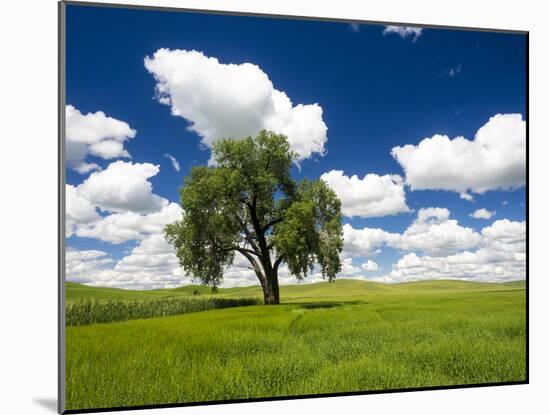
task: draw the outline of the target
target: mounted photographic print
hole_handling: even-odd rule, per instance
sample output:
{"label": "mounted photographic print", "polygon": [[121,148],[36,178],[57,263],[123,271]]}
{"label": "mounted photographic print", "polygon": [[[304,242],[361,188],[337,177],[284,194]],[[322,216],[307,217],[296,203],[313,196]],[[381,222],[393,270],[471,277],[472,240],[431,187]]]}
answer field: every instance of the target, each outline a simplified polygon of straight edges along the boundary
{"label": "mounted photographic print", "polygon": [[323,19],[63,2],[60,6],[60,413],[158,407],[527,383],[527,74],[528,32]]}

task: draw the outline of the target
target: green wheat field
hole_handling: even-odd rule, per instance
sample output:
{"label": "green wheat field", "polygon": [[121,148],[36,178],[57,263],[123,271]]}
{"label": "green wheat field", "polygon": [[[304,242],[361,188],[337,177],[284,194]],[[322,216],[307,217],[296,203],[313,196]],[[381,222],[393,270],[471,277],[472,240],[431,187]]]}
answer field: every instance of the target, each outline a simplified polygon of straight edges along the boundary
{"label": "green wheat field", "polygon": [[215,295],[206,287],[188,286],[172,290],[138,291],[90,287],[67,282],[66,391],[67,410],[227,400],[487,383],[524,381],[526,377],[526,301],[525,282],[496,284],[455,281],[431,281],[390,285],[354,280],[338,280],[333,283],[281,286],[282,305],[262,306],[260,287],[220,289]]}

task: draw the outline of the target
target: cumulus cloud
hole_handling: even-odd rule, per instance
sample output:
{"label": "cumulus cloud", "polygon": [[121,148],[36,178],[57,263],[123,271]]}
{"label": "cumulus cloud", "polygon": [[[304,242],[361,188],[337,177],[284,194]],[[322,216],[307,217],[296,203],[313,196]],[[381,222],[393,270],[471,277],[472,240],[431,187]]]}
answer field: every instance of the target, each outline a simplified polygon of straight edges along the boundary
{"label": "cumulus cloud", "polygon": [[147,180],[159,173],[159,166],[148,163],[133,163],[119,160],[111,163],[105,170],[94,172],[81,184],[77,188],[78,194],[103,211],[116,212],[125,212],[150,213],[158,211],[168,204],[167,200],[153,193],[152,184]]}
{"label": "cumulus cloud", "polygon": [[484,246],[494,251],[505,252],[526,252],[526,225],[525,221],[521,222],[515,221],[511,221],[507,219],[496,220],[491,226],[483,228],[481,232],[483,236]]}
{"label": "cumulus cloud", "polygon": [[182,211],[180,206],[154,194],[152,186],[148,179],[159,173],[159,167],[153,164],[118,161],[112,163],[104,170],[93,173],[79,186],[66,185],[67,237],[74,235],[80,237],[91,238],[115,244],[137,240],[137,245],[125,256],[116,261],[106,252],[94,250],[78,250],[70,247],[67,251],[66,271],[68,280],[92,285],[136,289],[151,289],[177,287],[191,282],[180,267],[173,247],[165,242],[163,232],[165,225],[181,219]]}
{"label": "cumulus cloud", "polygon": [[105,170],[93,173],[79,186],[66,185],[67,236],[75,235],[79,237],[91,238],[115,244],[137,240],[137,245],[126,255],[119,260],[115,260],[106,252],[94,250],[79,250],[72,248],[67,249],[66,271],[68,280],[99,286],[135,289],[152,289],[177,287],[191,282],[180,267],[173,247],[167,244],[163,235],[165,225],[181,219],[182,210],[180,206],[154,194],[149,179],[158,173],[159,167],[148,163],[135,163],[119,161],[111,163]]}
{"label": "cumulus cloud", "polygon": [[165,225],[180,219],[182,211],[179,205],[154,194],[151,183],[147,180],[158,173],[158,166],[147,163],[135,163],[118,161],[112,163],[104,170],[92,173],[83,183],[77,186],[66,185],[66,237],[74,235],[79,237],[92,238],[116,244],[134,240],[142,240],[148,236],[155,234],[161,234]]}
{"label": "cumulus cloud", "polygon": [[355,175],[350,177],[345,175],[343,171],[339,170],[333,170],[321,175],[321,179],[325,181],[336,193],[342,202],[342,210],[344,215],[351,217],[357,216],[365,218],[370,217],[378,217],[406,212],[410,210],[406,203],[405,196],[404,186],[402,178],[397,175],[387,175],[381,176],[374,174],[367,174],[362,179]]}
{"label": "cumulus cloud", "polygon": [[362,264],[361,267],[364,271],[372,272],[373,271],[377,271],[379,268],[377,263],[369,259],[367,262]]}
{"label": "cumulus cloud", "polygon": [[[253,270],[249,261],[241,254],[237,252],[233,263],[224,273],[223,287],[229,287],[253,285],[258,285],[259,282]],[[283,283],[282,279],[286,276],[285,270],[282,265],[279,269],[279,282]]]}
{"label": "cumulus cloud", "polygon": [[80,283],[92,283],[98,272],[102,272],[110,268],[115,261],[105,252],[97,250],[80,250],[68,248],[65,256],[66,264],[66,270],[67,280]]}
{"label": "cumulus cloud", "polygon": [[478,130],[473,141],[462,137],[450,138],[444,135],[437,135],[423,140],[417,145],[408,145],[393,148],[391,154],[404,169],[406,177],[406,183],[413,190],[444,190],[458,192],[464,199],[472,199],[468,192],[482,194],[490,190],[512,190],[524,185],[526,174],[526,125],[520,114],[497,114]]}
{"label": "cumulus cloud", "polygon": [[443,208],[423,208],[418,211],[417,217],[402,234],[388,232],[378,228],[370,228],[356,229],[348,224],[343,225],[344,243],[343,252],[346,257],[355,256],[366,256],[373,255],[376,250],[385,246],[400,250],[421,252],[435,256],[441,256],[478,246],[482,238],[480,234],[473,229],[461,226],[456,220],[450,218],[450,210]]}
{"label": "cumulus cloud", "polygon": [[474,201],[474,197],[469,193],[463,192],[464,193],[460,193],[459,195],[461,199],[472,202]]}
{"label": "cumulus cloud", "polygon": [[169,203],[159,211],[148,214],[142,214],[129,211],[121,213],[115,213],[76,227],[74,231],[75,236],[93,238],[112,243],[117,244],[133,240],[140,240],[155,234],[162,234],[165,225],[181,219],[182,211],[181,207],[175,203]]}
{"label": "cumulus cloud", "polygon": [[442,208],[425,208],[419,210],[417,219],[408,227],[397,242],[393,246],[403,250],[422,252],[435,256],[441,256],[478,246],[481,240],[481,235],[473,229],[461,226],[455,219],[449,219],[450,213],[448,209]]}
{"label": "cumulus cloud", "polygon": [[82,174],[99,169],[99,166],[95,163],[87,163],[85,160],[88,154],[106,159],[111,159],[119,157],[130,157],[130,155],[124,148],[124,142],[136,136],[136,130],[132,129],[127,123],[108,116],[103,111],[98,111],[94,113],[82,114],[77,108],[67,104],[65,113],[66,117],[66,162],[68,167]]}
{"label": "cumulus cloud", "polygon": [[[259,285],[258,280],[247,259],[239,253],[236,253],[234,263],[224,273],[224,280],[222,286],[228,287]],[[341,271],[337,274],[337,278],[356,279],[365,279],[364,271],[373,272],[378,270],[378,265],[374,261],[370,260],[359,265],[354,265],[353,258],[341,256]],[[310,284],[322,282],[327,280],[323,278],[320,268],[316,265],[306,278],[299,280],[291,274],[286,264],[283,262],[279,268],[278,276],[280,285],[297,284]]]}
{"label": "cumulus cloud", "polygon": [[132,289],[148,289],[175,288],[191,282],[180,268],[173,248],[167,244],[161,234],[149,236],[138,244],[128,255],[117,261],[111,258],[107,253],[100,251],[84,251],[69,249],[67,253],[66,276],[69,281],[85,283],[88,285]]}
{"label": "cumulus cloud", "polygon": [[[342,256],[342,271],[337,277],[342,278],[365,278],[391,283],[418,280],[443,279],[460,279],[499,282],[525,278],[526,256],[526,222],[516,222],[505,219],[499,220],[477,232],[470,228],[463,227],[450,217],[448,208],[431,208],[419,209],[418,216],[402,234],[371,228],[355,229],[349,224],[344,224],[344,246]],[[376,254],[383,246],[405,252],[400,260],[394,264],[390,273],[382,276],[367,277],[365,273],[380,271],[378,264],[369,258],[358,267],[351,262],[354,257],[364,258]],[[320,280],[315,272],[311,282]],[[292,279],[288,278],[284,283],[292,283]],[[250,283],[254,281],[251,275]]]}
{"label": "cumulus cloud", "polygon": [[401,235],[397,233],[391,233],[378,228],[370,228],[366,227],[362,229],[355,229],[349,224],[343,224],[343,240],[344,238],[343,253],[344,257],[363,256],[361,257],[372,255],[376,249],[386,246],[393,246],[399,243]]}
{"label": "cumulus cloud", "polygon": [[233,138],[237,139],[257,134],[263,128],[287,135],[292,150],[296,153],[298,161],[308,158],[315,154],[324,155],[327,129],[322,117],[323,111],[319,104],[300,104],[294,105],[286,93],[276,89],[266,73],[256,65],[250,63],[232,64],[223,64],[213,57],[208,57],[198,51],[163,49],[156,50],[152,57],[147,56],[144,61],[145,67],[156,79],[156,95],[160,103],[170,106],[172,115],[184,118],[189,122],[188,130],[195,132],[202,138],[202,143],[209,148],[219,138]]}
{"label": "cumulus cloud", "polygon": [[485,208],[481,208],[474,211],[473,213],[469,214],[470,217],[478,219],[491,219],[496,213],[496,211],[489,211]]}
{"label": "cumulus cloud", "polygon": [[[499,282],[525,278],[526,256],[526,222],[516,222],[505,219],[497,221],[482,230],[477,251],[462,250],[445,256],[425,255],[415,252],[407,253],[394,264],[390,273],[379,277],[368,277],[374,280],[391,283],[418,280],[443,279],[458,279]],[[104,252],[92,250],[88,251],[69,250],[67,256],[67,280],[93,285],[137,289],[170,288],[192,283],[192,279],[180,268],[173,247],[168,245],[159,232],[144,237],[132,251],[117,262]],[[345,225],[345,251],[357,254],[352,256],[365,256],[378,245],[400,246],[403,236],[379,230],[354,230],[349,225]],[[242,255],[236,254],[235,262],[224,274],[224,287],[258,285],[257,279],[248,262]],[[342,268],[338,278],[366,278],[365,273],[379,271],[379,264],[369,259],[358,266],[353,264],[352,257],[343,255]],[[440,224],[450,220],[447,209],[428,208],[414,222]],[[280,284],[293,284],[297,282],[283,263],[279,271]],[[319,282],[323,280],[318,269],[314,271],[303,283]],[[350,251],[350,241],[357,249]]]}
{"label": "cumulus cloud", "polygon": [[450,216],[450,212],[447,208],[431,207],[426,208],[422,208],[418,211],[417,216],[416,223],[440,223],[444,222],[448,220]]}
{"label": "cumulus cloud", "polygon": [[179,172],[180,170],[180,165],[177,159],[168,153],[164,155],[164,157],[169,159],[175,171]]}
{"label": "cumulus cloud", "polygon": [[191,282],[180,267],[173,247],[167,244],[163,235],[164,226],[181,218],[182,211],[179,205],[171,203],[164,199],[159,211],[148,213],[127,210],[113,213],[105,216],[100,216],[97,211],[97,206],[84,196],[91,196],[85,191],[81,192],[81,187],[67,185],[67,237],[71,234],[81,237],[92,238],[116,244],[135,240],[139,241],[129,254],[116,261],[105,252],[92,250],[84,251],[68,248],[66,268],[68,280],[91,285],[135,289],[171,288],[187,284]]}
{"label": "cumulus cloud", "polygon": [[[148,163],[144,164],[116,161],[100,172],[93,172],[85,182],[78,186],[67,185],[67,235],[93,238],[112,243],[121,243],[135,240],[139,242],[128,255],[116,261],[103,251],[82,251],[68,249],[67,274],[69,280],[95,285],[140,289],[174,287],[193,282],[179,266],[173,247],[165,242],[162,233],[164,226],[179,219],[182,212],[180,207],[152,193],[152,186],[148,179],[158,173],[158,167]],[[416,218],[402,234],[371,228],[355,229],[349,224],[344,225],[344,248],[342,256],[342,269],[338,278],[365,278],[365,273],[380,271],[377,263],[365,257],[379,253],[381,248],[388,247],[409,252],[396,263],[389,274],[378,278],[390,282],[437,277],[436,272],[441,270],[438,278],[456,278],[504,280],[522,278],[525,261],[525,222],[497,221],[479,233],[463,226],[451,218],[448,208],[420,208]],[[233,286],[257,284],[256,277],[245,259],[237,255],[237,261],[226,271],[224,286]],[[296,283],[284,263],[280,269],[280,284]],[[315,270],[303,283],[323,281],[319,270]],[[116,195],[108,204],[100,189]],[[354,265],[353,258],[366,258],[360,265]],[[127,193],[121,187],[129,184],[133,190]],[[115,180],[128,176],[120,182]]]}
{"label": "cumulus cloud", "polygon": [[401,37],[402,39],[411,38],[414,43],[421,35],[423,29],[418,27],[398,26],[389,26],[385,26],[383,33],[385,35],[395,34]]}
{"label": "cumulus cloud", "polygon": [[[130,285],[135,288],[137,286],[151,288],[171,288],[181,286],[192,282],[185,276],[185,272],[180,267],[173,247],[166,242],[162,234],[155,234],[148,237],[142,241],[131,251],[130,255],[124,257],[116,263],[113,272],[116,281],[124,281],[126,286]],[[114,279],[110,275],[109,279]]]}
{"label": "cumulus cloud", "polygon": [[91,223],[100,219],[100,217],[95,206],[88,200],[80,195],[79,194],[76,187],[71,185],[66,185],[66,236],[68,237],[72,236],[75,230],[78,225]]}
{"label": "cumulus cloud", "polygon": [[420,256],[415,253],[409,253],[405,255],[392,267],[392,271],[387,275],[380,277],[379,281],[390,282],[398,282],[420,280],[447,279],[460,279],[478,281],[499,282],[522,279],[526,278],[526,222],[516,222],[505,219],[495,221],[492,225],[482,230],[481,247],[474,251],[464,251],[446,256]]}

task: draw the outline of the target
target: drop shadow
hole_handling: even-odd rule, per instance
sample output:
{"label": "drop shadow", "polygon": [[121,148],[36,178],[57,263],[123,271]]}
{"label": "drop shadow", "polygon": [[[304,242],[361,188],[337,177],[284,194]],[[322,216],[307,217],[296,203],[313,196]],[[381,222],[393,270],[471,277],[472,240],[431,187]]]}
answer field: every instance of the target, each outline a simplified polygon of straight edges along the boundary
{"label": "drop shadow", "polygon": [[36,398],[35,397],[34,402],[46,409],[51,411],[52,412],[57,413],[58,408],[57,403],[57,399],[53,398]]}

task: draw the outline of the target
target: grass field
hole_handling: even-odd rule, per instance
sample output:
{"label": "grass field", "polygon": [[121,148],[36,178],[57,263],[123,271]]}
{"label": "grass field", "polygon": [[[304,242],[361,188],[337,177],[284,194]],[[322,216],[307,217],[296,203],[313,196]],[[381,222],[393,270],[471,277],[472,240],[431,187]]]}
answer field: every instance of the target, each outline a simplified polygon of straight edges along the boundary
{"label": "grass field", "polygon": [[[173,316],[73,327],[67,327],[67,409],[79,409],[251,398],[464,384],[521,381],[526,378],[525,286],[523,282],[497,284],[454,281],[435,281],[388,285],[352,280],[339,280],[334,283],[286,286],[281,287],[282,304],[278,306],[250,306],[213,310]],[[202,293],[199,297],[210,297],[210,290],[204,287],[188,286],[173,290],[133,291],[89,287],[67,283],[67,299],[68,303],[82,299],[108,299],[133,300],[180,296],[189,298],[196,289]],[[216,298],[250,298],[262,296],[259,287],[219,289]]]}

